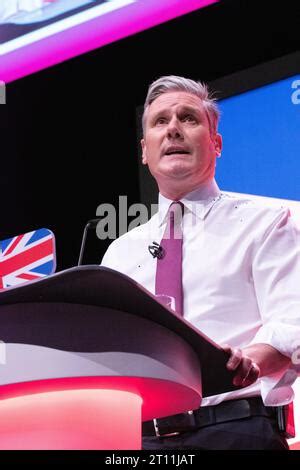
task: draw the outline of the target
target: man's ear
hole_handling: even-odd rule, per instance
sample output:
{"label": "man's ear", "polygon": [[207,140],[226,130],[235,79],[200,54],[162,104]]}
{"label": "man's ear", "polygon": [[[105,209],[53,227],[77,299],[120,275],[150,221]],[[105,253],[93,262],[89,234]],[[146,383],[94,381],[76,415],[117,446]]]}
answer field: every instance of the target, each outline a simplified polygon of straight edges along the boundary
{"label": "man's ear", "polygon": [[145,166],[147,164],[146,147],[145,140],[143,139],[141,140],[142,154],[142,162]]}
{"label": "man's ear", "polygon": [[216,156],[219,157],[221,156],[222,147],[223,145],[222,141],[222,137],[221,134],[217,133],[216,133],[214,137],[214,145],[216,153]]}

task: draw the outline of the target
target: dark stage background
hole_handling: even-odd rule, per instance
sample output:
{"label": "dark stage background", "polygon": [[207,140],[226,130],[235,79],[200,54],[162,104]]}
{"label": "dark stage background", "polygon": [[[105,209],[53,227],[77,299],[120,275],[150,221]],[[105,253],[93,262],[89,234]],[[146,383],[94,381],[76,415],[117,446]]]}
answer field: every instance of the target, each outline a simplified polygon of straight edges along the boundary
{"label": "dark stage background", "polygon": [[[7,104],[0,107],[1,163],[1,211],[0,240],[41,227],[47,227],[55,233],[57,246],[57,271],[77,264],[83,228],[87,220],[96,217],[96,207],[102,203],[118,204],[118,195],[128,195],[128,204],[139,202],[140,196],[138,169],[139,150],[136,145],[136,108],[143,103],[149,83],[163,74],[174,74],[207,81],[212,81],[224,76],[285,55],[300,49],[300,2],[290,0],[280,3],[267,0],[224,0],[220,3],[187,15],[131,37],[16,81],[7,85]],[[90,237],[85,262],[99,262],[110,241],[96,241]]]}

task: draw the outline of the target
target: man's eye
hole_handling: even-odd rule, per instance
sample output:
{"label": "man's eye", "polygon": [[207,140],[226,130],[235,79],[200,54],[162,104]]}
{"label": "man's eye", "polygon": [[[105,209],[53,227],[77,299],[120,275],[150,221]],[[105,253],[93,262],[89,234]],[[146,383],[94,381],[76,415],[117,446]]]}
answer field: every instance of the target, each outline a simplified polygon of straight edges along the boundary
{"label": "man's eye", "polygon": [[187,115],[183,117],[183,121],[186,122],[196,122],[196,118],[192,115]]}
{"label": "man's eye", "polygon": [[156,126],[157,125],[161,125],[166,123],[166,118],[161,117],[159,118],[155,121]]}

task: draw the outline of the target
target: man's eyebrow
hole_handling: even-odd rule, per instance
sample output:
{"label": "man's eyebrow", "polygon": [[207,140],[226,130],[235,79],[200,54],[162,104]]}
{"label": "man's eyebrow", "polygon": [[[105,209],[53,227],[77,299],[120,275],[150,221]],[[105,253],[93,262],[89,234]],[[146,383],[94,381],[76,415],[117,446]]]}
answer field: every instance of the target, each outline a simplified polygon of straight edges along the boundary
{"label": "man's eyebrow", "polygon": [[188,112],[190,113],[203,115],[203,110],[201,108],[185,105],[181,107],[178,112],[180,113],[184,112],[184,113]]}
{"label": "man's eyebrow", "polygon": [[[178,108],[178,112],[179,114],[189,112],[187,113],[199,114],[197,115],[202,115],[205,113],[204,112],[201,108],[185,105],[182,106]],[[170,109],[168,108],[161,108],[163,109],[157,111],[156,113],[151,116],[151,121],[155,120],[158,117],[162,115],[167,115],[171,113]]]}
{"label": "man's eyebrow", "polygon": [[158,117],[162,115],[166,115],[170,114],[170,112],[169,108],[164,108],[160,110],[159,110],[156,112],[151,116],[151,120],[155,120]]}

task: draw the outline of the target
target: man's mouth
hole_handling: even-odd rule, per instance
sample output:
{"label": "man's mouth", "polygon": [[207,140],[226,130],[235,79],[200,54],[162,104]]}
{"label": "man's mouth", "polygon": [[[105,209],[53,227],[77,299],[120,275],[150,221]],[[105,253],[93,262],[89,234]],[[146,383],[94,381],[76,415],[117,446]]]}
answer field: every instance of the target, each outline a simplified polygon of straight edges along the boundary
{"label": "man's mouth", "polygon": [[187,150],[183,148],[177,147],[169,147],[164,154],[165,155],[169,156],[174,155],[183,155],[191,153]]}

